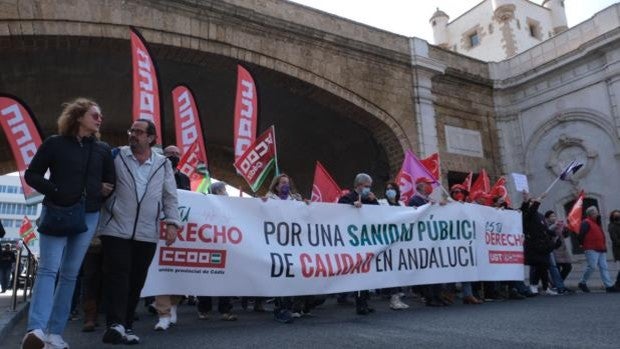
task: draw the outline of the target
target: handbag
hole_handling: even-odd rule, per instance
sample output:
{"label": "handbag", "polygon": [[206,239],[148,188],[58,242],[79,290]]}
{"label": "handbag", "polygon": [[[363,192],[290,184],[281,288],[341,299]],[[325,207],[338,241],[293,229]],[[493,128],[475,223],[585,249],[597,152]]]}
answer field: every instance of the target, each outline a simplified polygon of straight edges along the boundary
{"label": "handbag", "polygon": [[42,213],[39,219],[38,230],[40,233],[53,236],[64,237],[75,235],[85,232],[88,228],[85,221],[86,197],[86,181],[92,152],[93,144],[91,144],[83,178],[82,193],[78,202],[70,206],[59,206],[49,202],[46,202],[43,208]]}

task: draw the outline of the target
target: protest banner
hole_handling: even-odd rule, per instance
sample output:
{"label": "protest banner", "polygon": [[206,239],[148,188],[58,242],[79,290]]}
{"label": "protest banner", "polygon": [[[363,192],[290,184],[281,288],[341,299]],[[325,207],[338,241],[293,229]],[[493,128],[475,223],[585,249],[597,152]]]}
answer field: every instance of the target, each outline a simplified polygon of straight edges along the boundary
{"label": "protest banner", "polygon": [[272,200],[247,199],[197,194],[179,190],[179,208],[185,225],[174,244],[166,247],[163,239],[164,228],[141,296],[165,294],[184,294],[208,296],[283,296],[337,293],[357,290],[452,282],[523,280],[524,275],[521,213],[462,203],[449,203],[445,206],[426,205],[419,208],[366,205],[359,209],[349,205]]}

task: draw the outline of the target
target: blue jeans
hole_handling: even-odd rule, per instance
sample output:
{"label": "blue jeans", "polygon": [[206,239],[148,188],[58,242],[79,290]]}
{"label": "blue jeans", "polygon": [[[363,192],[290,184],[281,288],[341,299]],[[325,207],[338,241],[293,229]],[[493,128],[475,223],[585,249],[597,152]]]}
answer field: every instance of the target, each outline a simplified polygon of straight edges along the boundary
{"label": "blue jeans", "polygon": [[614,286],[609,275],[607,262],[606,259],[606,253],[602,252],[598,252],[593,250],[585,250],[585,256],[588,264],[580,282],[581,283],[585,284],[591,275],[598,265],[599,271],[604,285],[608,288]]}
{"label": "blue jeans", "polygon": [[549,271],[551,278],[551,280],[556,289],[561,290],[565,289],[565,286],[562,278],[556,263],[554,253],[553,255],[553,251],[549,256],[550,263],[549,267]]}
{"label": "blue jeans", "polygon": [[[29,312],[27,330],[41,329],[51,334],[62,334],[68,320],[76,280],[83,259],[94,234],[99,219],[99,212],[86,213],[86,223],[88,228],[86,232],[68,237],[59,237],[43,234],[39,234],[40,244],[40,259]],[[57,274],[59,274],[58,283],[55,287]]]}

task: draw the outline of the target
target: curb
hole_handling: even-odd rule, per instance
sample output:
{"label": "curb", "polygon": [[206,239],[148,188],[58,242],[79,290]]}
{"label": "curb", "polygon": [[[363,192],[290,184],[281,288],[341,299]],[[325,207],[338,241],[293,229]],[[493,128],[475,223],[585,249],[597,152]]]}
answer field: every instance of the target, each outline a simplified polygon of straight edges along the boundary
{"label": "curb", "polygon": [[23,317],[28,311],[30,302],[26,301],[25,303],[18,304],[15,312],[11,311],[8,309],[0,313],[0,344],[2,341],[1,339],[7,338],[9,333],[13,328]]}

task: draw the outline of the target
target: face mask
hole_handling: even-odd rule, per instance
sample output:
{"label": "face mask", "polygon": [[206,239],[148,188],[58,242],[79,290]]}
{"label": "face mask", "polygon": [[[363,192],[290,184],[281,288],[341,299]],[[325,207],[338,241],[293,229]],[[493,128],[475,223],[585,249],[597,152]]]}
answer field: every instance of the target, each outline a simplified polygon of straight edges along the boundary
{"label": "face mask", "polygon": [[465,197],[465,195],[463,193],[459,192],[460,193],[455,193],[453,196],[453,198],[457,201],[464,201]]}
{"label": "face mask", "polygon": [[363,197],[367,197],[370,193],[370,188],[366,187],[365,186],[362,190],[361,195]]}
{"label": "face mask", "polygon": [[392,189],[387,189],[385,195],[386,193],[386,197],[390,200],[394,200],[396,197],[396,190]]}
{"label": "face mask", "polygon": [[290,191],[290,187],[288,184],[284,184],[279,186],[279,192],[280,196],[286,197],[289,195]]}
{"label": "face mask", "polygon": [[180,158],[176,156],[172,155],[173,156],[169,156],[168,158],[171,163],[173,168],[176,168],[178,165],[180,161]]}

